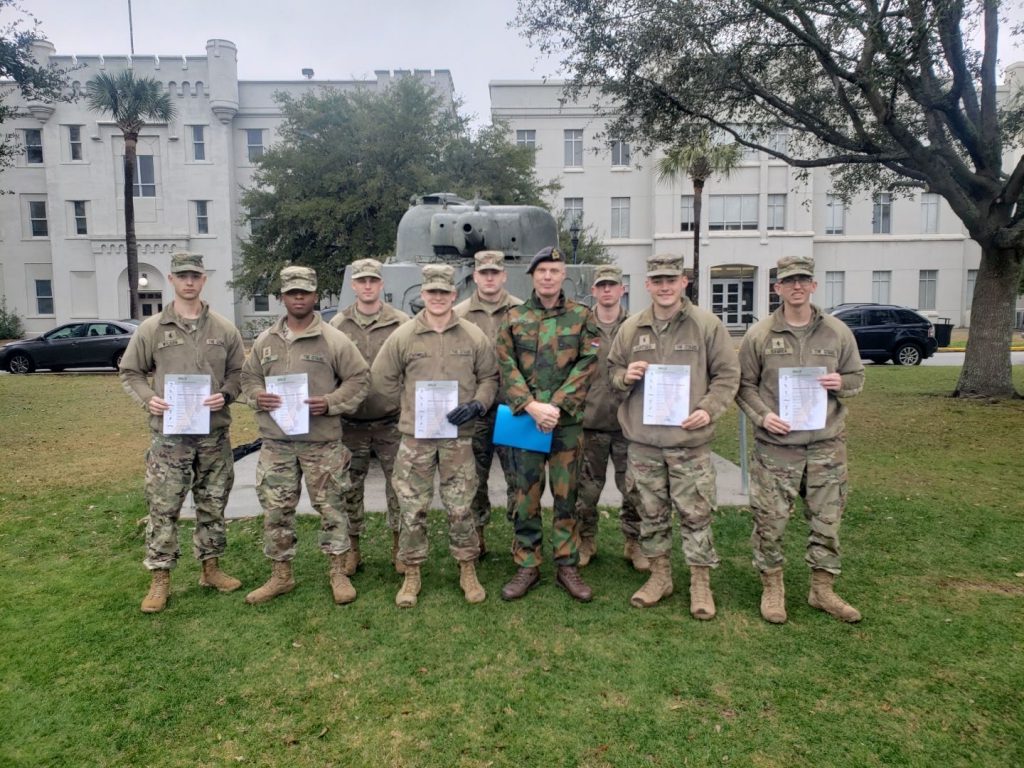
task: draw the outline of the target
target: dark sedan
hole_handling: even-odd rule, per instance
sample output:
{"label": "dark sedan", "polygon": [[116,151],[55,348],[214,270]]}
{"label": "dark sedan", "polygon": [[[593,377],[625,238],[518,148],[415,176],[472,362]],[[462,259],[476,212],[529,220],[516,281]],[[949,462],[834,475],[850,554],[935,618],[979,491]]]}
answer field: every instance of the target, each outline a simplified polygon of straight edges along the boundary
{"label": "dark sedan", "polygon": [[93,320],[62,325],[43,334],[36,338],[12,342],[0,348],[0,366],[12,373],[30,373],[37,369],[48,369],[52,371],[61,371],[67,368],[96,367],[118,367],[122,356],[137,326],[128,322],[108,320]]}

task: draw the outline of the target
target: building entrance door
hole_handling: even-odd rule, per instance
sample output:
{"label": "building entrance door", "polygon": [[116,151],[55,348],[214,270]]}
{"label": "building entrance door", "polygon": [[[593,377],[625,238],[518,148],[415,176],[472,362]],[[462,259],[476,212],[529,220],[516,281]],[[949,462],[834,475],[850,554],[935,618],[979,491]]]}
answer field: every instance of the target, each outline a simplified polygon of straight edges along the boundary
{"label": "building entrance door", "polygon": [[730,329],[741,329],[746,326],[753,311],[753,303],[754,283],[753,279],[721,279],[711,278],[711,311]]}
{"label": "building entrance door", "polygon": [[148,317],[161,313],[163,308],[162,303],[162,292],[139,292],[139,304],[142,317]]}

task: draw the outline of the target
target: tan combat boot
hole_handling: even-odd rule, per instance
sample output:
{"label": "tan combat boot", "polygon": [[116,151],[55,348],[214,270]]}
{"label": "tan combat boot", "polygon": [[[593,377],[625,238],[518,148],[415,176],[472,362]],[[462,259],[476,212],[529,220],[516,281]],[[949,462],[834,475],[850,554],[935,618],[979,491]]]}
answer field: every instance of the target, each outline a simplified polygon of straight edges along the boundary
{"label": "tan combat boot", "polygon": [[334,603],[341,605],[351,603],[356,599],[357,593],[347,574],[348,560],[346,555],[331,554],[329,574]]}
{"label": "tan combat boot", "polygon": [[285,594],[293,590],[295,586],[290,561],[274,561],[272,565],[272,574],[269,580],[260,587],[246,595],[245,602],[249,604],[258,604],[265,603],[279,595]]}
{"label": "tan combat boot", "polygon": [[392,551],[392,561],[394,565],[396,573],[402,575],[406,573],[406,565],[398,558],[399,546],[399,531],[392,531],[393,536]]}
{"label": "tan combat boot", "polygon": [[582,537],[578,551],[579,557],[578,567],[585,567],[597,553],[596,540],[593,536]]}
{"label": "tan combat boot", "polygon": [[355,575],[361,564],[361,555],[359,545],[359,536],[349,536],[350,548],[345,556],[344,565],[344,575],[349,576]]}
{"label": "tan combat boot", "polygon": [[241,582],[237,579],[226,574],[218,568],[218,558],[211,558],[202,562],[202,572],[199,580],[199,584],[204,587],[212,587],[223,593],[231,592],[237,589],[241,586]]}
{"label": "tan combat boot", "polygon": [[671,595],[674,589],[672,580],[671,561],[668,555],[650,558],[650,576],[645,584],[631,597],[630,604],[636,607],[650,607],[655,605],[662,599]]}
{"label": "tan combat boot", "polygon": [[823,570],[812,570],[811,586],[808,598],[808,602],[811,607],[821,610],[843,621],[851,623],[859,622],[862,618],[860,612],[844,601],[833,591],[835,575]]}
{"label": "tan combat boot", "polygon": [[630,561],[635,571],[644,572],[650,571],[651,566],[650,561],[643,553],[637,540],[633,538],[627,538],[624,547],[623,556]]}
{"label": "tan combat boot", "polygon": [[168,598],[170,581],[170,571],[166,569],[152,570],[151,584],[148,592],[141,604],[141,611],[147,613],[154,613],[164,610]]}
{"label": "tan combat boot", "polygon": [[482,560],[488,552],[485,540],[485,529],[482,525],[476,528],[476,532],[478,536],[479,546],[479,551],[478,560]]}
{"label": "tan combat boot", "polygon": [[403,564],[405,578],[402,586],[395,599],[397,606],[401,608],[407,608],[415,606],[417,602],[417,597],[421,589],[420,566]]}
{"label": "tan combat boot", "polygon": [[783,573],[783,568],[774,568],[760,573],[763,589],[760,607],[761,616],[769,623],[782,624],[788,620],[785,605],[785,593]]}
{"label": "tan combat boot", "polygon": [[693,617],[702,620],[709,620],[715,617],[716,611],[710,584],[710,566],[691,566],[690,597],[690,612]]}
{"label": "tan combat boot", "polygon": [[486,598],[486,593],[484,589],[477,578],[474,561],[459,561],[460,573],[460,586],[464,593],[467,602],[473,604],[482,603]]}

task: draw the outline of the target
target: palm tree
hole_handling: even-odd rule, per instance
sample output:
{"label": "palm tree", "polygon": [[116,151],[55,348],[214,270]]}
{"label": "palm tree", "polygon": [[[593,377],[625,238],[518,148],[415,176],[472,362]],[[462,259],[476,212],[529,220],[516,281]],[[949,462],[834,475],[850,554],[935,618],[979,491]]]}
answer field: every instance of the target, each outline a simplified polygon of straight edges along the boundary
{"label": "palm tree", "polygon": [[122,133],[124,140],[124,197],[125,235],[130,303],[130,318],[140,318],[138,291],[138,259],[134,211],[134,177],[139,133],[147,121],[168,122],[175,116],[175,108],[163,84],[152,78],[136,78],[133,71],[129,69],[115,75],[101,73],[86,83],[86,98],[89,108],[100,113],[109,113]]}
{"label": "palm tree", "polygon": [[671,147],[657,163],[659,181],[667,181],[682,173],[686,174],[692,181],[694,194],[693,220],[693,279],[690,283],[693,304],[699,304],[699,266],[700,228],[703,191],[706,180],[716,174],[726,176],[737,166],[742,157],[741,147],[735,143],[715,143],[707,131],[698,134],[689,142]]}

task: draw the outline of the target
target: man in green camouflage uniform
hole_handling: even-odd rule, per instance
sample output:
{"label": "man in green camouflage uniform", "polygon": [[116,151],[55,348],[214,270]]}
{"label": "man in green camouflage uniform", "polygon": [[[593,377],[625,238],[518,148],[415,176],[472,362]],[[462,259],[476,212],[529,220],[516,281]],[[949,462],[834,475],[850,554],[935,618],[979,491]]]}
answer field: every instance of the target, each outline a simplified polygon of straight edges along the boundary
{"label": "man in green camouflage uniform", "polygon": [[[387,400],[376,392],[371,382],[369,394],[355,413],[342,419],[344,444],[351,454],[349,473],[350,486],[344,495],[349,521],[350,548],[346,560],[346,575],[353,576],[360,564],[360,537],[364,529],[364,490],[371,454],[377,457],[384,475],[387,506],[386,522],[393,535],[392,559],[398,568],[397,551],[400,511],[391,480],[401,434],[397,428],[399,414],[397,404]],[[352,262],[352,286],[357,301],[336,314],[330,323],[350,338],[371,367],[383,343],[409,316],[382,301],[383,279],[382,265],[378,260],[366,258]]]}
{"label": "man in green camouflage uniform", "polygon": [[[366,396],[369,380],[368,366],[350,338],[323,321],[314,308],[317,301],[317,276],[309,267],[289,266],[280,271],[280,291],[286,314],[257,338],[242,370],[242,388],[255,412],[262,440],[255,485],[264,513],[264,554],[273,562],[271,579],[245,597],[248,604],[261,604],[295,588],[291,565],[296,550],[295,517],[303,475],[312,506],[321,515],[320,549],[330,557],[329,577],[335,604],[346,604],[356,600],[356,592],[345,572],[346,554],[350,546],[347,512],[342,497],[348,487],[349,452],[342,443],[341,414],[353,414]],[[267,377],[304,374],[307,388],[308,431],[300,434],[281,426],[288,421],[276,409],[288,408],[282,395],[268,392]]]}
{"label": "man in green camouflage uniform", "polygon": [[583,411],[600,343],[588,309],[565,297],[561,289],[567,271],[560,250],[548,247],[536,254],[527,270],[533,281],[533,294],[523,305],[511,308],[499,332],[497,350],[507,404],[515,414],[528,413],[541,431],[553,433],[550,455],[517,448],[509,448],[516,493],[513,556],[519,570],[501,591],[504,600],[520,599],[538,583],[542,551],[543,523],[540,504],[545,484],[545,464],[549,469],[554,505],[552,541],[556,571],[556,584],[582,603],[592,599],[592,592],[578,572],[579,544],[576,516],[577,483],[582,442]]}
{"label": "man in green camouflage uniform", "polygon": [[[763,588],[760,610],[763,618],[772,623],[786,622],[783,570],[783,543],[785,528],[798,496],[803,496],[810,528],[805,560],[813,571],[808,604],[846,622],[858,622],[862,614],[835,594],[832,583],[841,570],[839,532],[847,494],[847,468],[844,400],[861,392],[865,376],[855,338],[847,326],[810,303],[815,289],[813,258],[789,256],[778,260],[775,290],[783,302],[778,310],[749,329],[740,347],[742,377],[737,402],[757,428],[751,476],[750,504],[754,519],[752,541],[755,567],[760,572]],[[790,368],[824,368],[817,380],[827,393],[826,420],[822,429],[795,429],[779,415],[780,374]]]}
{"label": "man in green camouflage uniform", "polygon": [[[631,605],[649,608],[672,593],[671,551],[673,510],[680,519],[683,552],[690,569],[690,613],[702,621],[715,617],[715,607],[710,585],[710,570],[719,564],[710,524],[716,503],[716,479],[710,448],[715,422],[733,402],[739,383],[739,364],[729,335],[719,318],[693,304],[683,295],[687,284],[681,255],[656,255],[648,258],[646,284],[653,306],[625,320],[614,340],[608,357],[613,387],[627,394],[619,410],[619,420],[629,444],[626,483],[628,493],[635,494],[641,519],[640,546],[650,561],[650,579],[631,597]],[[665,425],[644,417],[648,369],[652,365],[686,366],[689,376],[688,415],[678,424]]]}
{"label": "man in green camouflage uniform", "polygon": [[[122,387],[150,414],[151,446],[146,455],[145,492],[149,509],[145,565],[152,573],[150,590],[141,604],[142,612],[159,612],[166,606],[170,574],[179,556],[177,523],[185,496],[191,489],[197,510],[193,540],[195,557],[202,562],[201,585],[230,593],[242,584],[219,570],[218,563],[226,548],[224,509],[234,480],[234,465],[229,434],[230,417],[229,404],[238,397],[244,352],[241,336],[232,323],[214,311],[199,297],[207,279],[201,255],[175,252],[168,277],[176,297],[159,315],[146,319],[134,333],[120,364]],[[164,416],[172,406],[164,399],[166,376],[174,374],[209,375],[212,393],[202,403],[210,409],[210,431],[208,435],[163,434]]]}
{"label": "man in green camouflage uniform", "polygon": [[[504,263],[504,254],[500,251],[484,250],[475,255],[474,281],[477,288],[472,296],[453,307],[456,315],[471,322],[483,331],[488,339],[495,340],[510,307],[522,305],[522,300],[508,293],[504,288],[507,278]],[[511,473],[506,448],[493,444],[493,433],[498,404],[505,403],[500,388],[495,403],[485,416],[476,421],[476,431],[473,438],[473,449],[478,478],[477,491],[473,501],[473,511],[476,518],[482,557],[486,552],[484,530],[490,520],[491,506],[488,487],[493,457],[497,453],[507,483],[507,512],[511,516],[514,500],[514,479]]]}
{"label": "man in green camouflage uniform", "polygon": [[[433,497],[435,473],[440,475],[440,494],[448,514],[450,553],[460,566],[460,585],[468,603],[481,603],[487,596],[474,571],[479,552],[479,542],[471,504],[477,481],[472,451],[475,421],[485,414],[492,403],[498,387],[498,372],[492,344],[476,326],[455,316],[453,309],[456,294],[453,266],[431,263],[423,267],[421,289],[424,309],[393,333],[384,344],[372,367],[373,382],[383,397],[402,401],[399,429],[402,434],[393,481],[402,512],[398,557],[405,567],[405,580],[395,599],[399,607],[415,606],[421,586],[420,569],[428,554],[428,510]],[[429,382],[457,382],[459,404],[445,415],[456,437],[435,437],[418,408],[417,388]]]}
{"label": "man in green camouflage uniform", "polygon": [[633,496],[626,493],[625,478],[628,445],[618,424],[617,411],[622,396],[611,387],[607,364],[607,357],[615,334],[628,314],[621,304],[624,288],[621,269],[614,265],[601,265],[596,268],[592,291],[595,302],[592,308],[593,320],[599,334],[599,343],[596,371],[592,378],[583,417],[583,454],[576,509],[580,534],[580,567],[586,566],[597,551],[598,513],[597,506],[605,483],[609,458],[613,461],[615,482],[623,498],[620,514],[620,527],[625,539],[624,555],[638,571],[649,570],[649,563],[638,546],[639,520]]}

